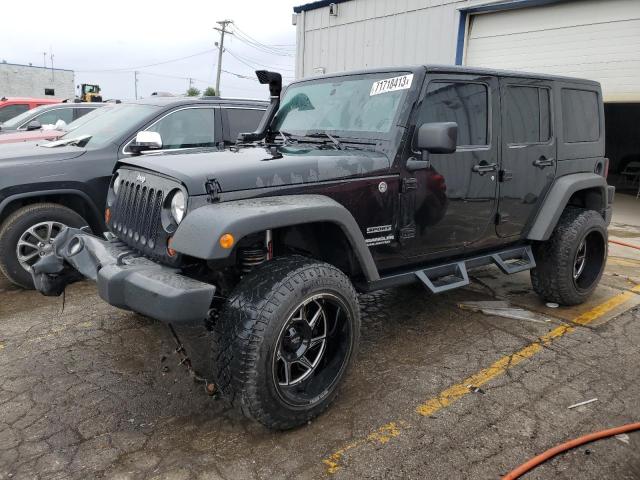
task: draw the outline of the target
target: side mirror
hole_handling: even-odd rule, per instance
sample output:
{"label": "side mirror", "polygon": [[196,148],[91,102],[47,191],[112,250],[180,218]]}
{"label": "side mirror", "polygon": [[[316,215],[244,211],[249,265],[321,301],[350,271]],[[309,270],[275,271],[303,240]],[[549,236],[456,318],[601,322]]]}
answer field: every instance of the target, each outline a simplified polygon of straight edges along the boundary
{"label": "side mirror", "polygon": [[437,154],[448,154],[456,152],[458,127],[457,123],[453,122],[437,122],[432,123],[425,123],[419,127],[417,139],[417,148],[422,151]]}
{"label": "side mirror", "polygon": [[138,155],[145,151],[153,150],[157,150],[162,148],[163,144],[161,136],[158,132],[145,131],[138,132],[134,141],[129,145],[129,149],[133,154]]}
{"label": "side mirror", "polygon": [[37,120],[32,120],[27,124],[26,129],[27,131],[31,131],[41,129],[42,127],[41,123]]}

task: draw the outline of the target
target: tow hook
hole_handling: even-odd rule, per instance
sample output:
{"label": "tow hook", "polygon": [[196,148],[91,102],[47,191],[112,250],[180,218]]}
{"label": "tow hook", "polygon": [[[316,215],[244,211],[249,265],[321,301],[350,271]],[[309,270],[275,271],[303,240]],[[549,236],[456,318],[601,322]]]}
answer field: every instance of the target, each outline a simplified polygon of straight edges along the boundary
{"label": "tow hook", "polygon": [[184,346],[176,332],[173,325],[169,324],[169,328],[176,342],[176,348],[174,352],[176,354],[181,358],[178,365],[183,365],[195,382],[203,384],[205,389],[206,394],[213,397],[217,391],[216,385],[205,378],[197,374],[193,368],[191,361]]}

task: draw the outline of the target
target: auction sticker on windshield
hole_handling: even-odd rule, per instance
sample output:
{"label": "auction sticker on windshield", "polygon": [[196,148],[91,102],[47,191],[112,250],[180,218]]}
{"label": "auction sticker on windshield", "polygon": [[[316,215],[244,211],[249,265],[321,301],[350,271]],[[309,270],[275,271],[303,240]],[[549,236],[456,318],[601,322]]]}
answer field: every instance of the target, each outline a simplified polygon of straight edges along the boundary
{"label": "auction sticker on windshield", "polygon": [[407,74],[409,75],[404,75],[374,82],[370,92],[370,96],[381,94],[394,91],[408,89],[410,88],[413,80],[413,74]]}

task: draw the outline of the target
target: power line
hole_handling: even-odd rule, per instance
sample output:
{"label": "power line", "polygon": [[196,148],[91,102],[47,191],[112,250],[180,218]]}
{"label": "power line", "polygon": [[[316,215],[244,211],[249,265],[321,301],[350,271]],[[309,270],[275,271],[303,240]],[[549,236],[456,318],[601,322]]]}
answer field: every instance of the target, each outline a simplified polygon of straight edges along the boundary
{"label": "power line", "polygon": [[265,44],[254,38],[245,32],[236,25],[234,25],[235,29],[234,33],[235,33],[238,38],[244,39],[245,43],[250,44],[259,49],[266,50],[277,54],[289,56],[293,56],[292,53],[283,48]]}
{"label": "power line", "polygon": [[211,53],[216,51],[218,49],[209,49],[204,51],[189,55],[160,62],[145,65],[129,67],[125,67],[109,69],[91,70],[76,70],[76,72],[81,73],[89,73],[112,72],[116,72],[125,71],[130,72],[139,69],[171,63]]}
{"label": "power line", "polygon": [[287,68],[275,65],[267,65],[240,55],[234,52],[227,48],[225,51],[242,63],[250,67],[255,69],[256,66],[269,68],[276,68],[274,69],[290,72],[294,72],[294,69],[290,68]]}

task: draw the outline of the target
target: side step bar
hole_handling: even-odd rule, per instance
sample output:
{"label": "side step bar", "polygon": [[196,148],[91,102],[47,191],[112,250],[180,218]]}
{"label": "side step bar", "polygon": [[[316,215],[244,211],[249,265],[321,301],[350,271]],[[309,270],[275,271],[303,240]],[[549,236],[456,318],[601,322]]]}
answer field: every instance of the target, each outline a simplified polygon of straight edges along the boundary
{"label": "side step bar", "polygon": [[512,274],[531,269],[536,266],[532,251],[530,246],[523,246],[483,255],[455,262],[387,276],[365,286],[366,291],[378,290],[406,284],[419,280],[433,293],[440,293],[470,284],[468,270],[475,268],[492,264],[497,265],[504,274]]}

